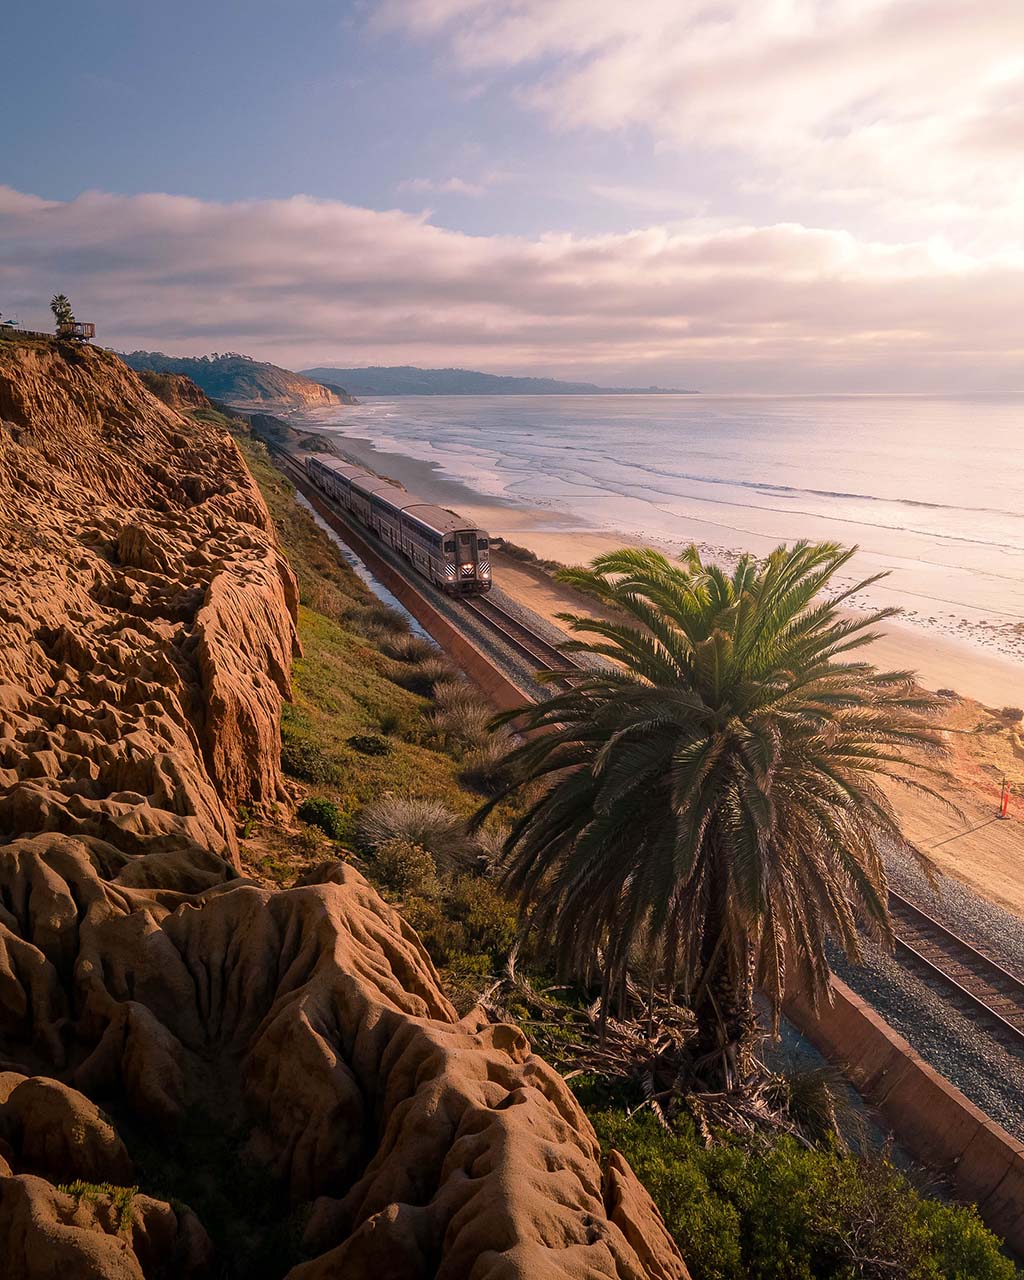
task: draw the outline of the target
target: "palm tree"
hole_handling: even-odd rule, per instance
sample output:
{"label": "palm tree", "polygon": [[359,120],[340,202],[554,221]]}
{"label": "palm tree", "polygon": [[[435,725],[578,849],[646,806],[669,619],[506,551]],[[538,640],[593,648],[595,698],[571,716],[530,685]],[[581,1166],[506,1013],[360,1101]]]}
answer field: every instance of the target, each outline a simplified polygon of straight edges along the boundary
{"label": "palm tree", "polygon": [[878,579],[874,577],[820,598],[856,550],[803,543],[779,548],[761,562],[744,555],[730,575],[689,548],[679,564],[652,550],[620,550],[558,577],[610,606],[605,619],[563,614],[573,633],[590,637],[564,646],[611,661],[526,711],[516,723],[529,734],[510,759],[516,780],[483,807],[477,820],[521,787],[533,787],[505,846],[503,878],[563,972],[602,983],[602,1009],[625,991],[628,965],[638,959],[671,996],[684,991],[697,1020],[692,1069],[708,1088],[740,1087],[753,1065],[754,988],[765,991],[776,1017],[793,970],[817,1000],[830,976],[825,943],[833,937],[854,960],[862,953],[858,923],[882,941],[892,941],[882,844],[910,849],[880,781],[885,777],[930,792],[924,773],[945,776],[919,756],[944,749],[926,716],[940,704],[916,689],[910,672],[882,672],[847,656],[878,637],[871,627],[898,611],[886,608],[860,618],[842,614],[841,604]]}
{"label": "palm tree", "polygon": [[64,294],[57,294],[51,300],[50,307],[55,319],[58,335],[64,327],[74,324],[75,319],[69,299]]}

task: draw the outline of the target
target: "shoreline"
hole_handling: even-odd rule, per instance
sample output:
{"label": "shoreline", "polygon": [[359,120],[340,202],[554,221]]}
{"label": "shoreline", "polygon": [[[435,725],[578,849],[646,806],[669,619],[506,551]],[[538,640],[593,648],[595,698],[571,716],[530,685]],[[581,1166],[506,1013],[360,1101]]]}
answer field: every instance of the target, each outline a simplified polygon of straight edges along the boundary
{"label": "shoreline", "polygon": [[[327,436],[340,453],[439,505],[454,506],[493,534],[534,551],[539,557],[569,564],[586,563],[598,554],[626,545],[651,545],[672,555],[678,552],[680,545],[587,527],[573,516],[478,493],[462,482],[443,475],[439,464],[376,448],[369,437],[344,434],[339,425],[303,420],[302,428]],[[1024,661],[1011,653],[909,616],[882,624],[880,637],[870,651],[877,666],[917,671],[921,684],[930,689],[951,689],[986,706],[1024,705]],[[556,590],[545,589],[525,565],[503,556],[501,585],[544,616],[552,616]],[[697,543],[713,557],[724,560],[736,557],[737,549]]]}

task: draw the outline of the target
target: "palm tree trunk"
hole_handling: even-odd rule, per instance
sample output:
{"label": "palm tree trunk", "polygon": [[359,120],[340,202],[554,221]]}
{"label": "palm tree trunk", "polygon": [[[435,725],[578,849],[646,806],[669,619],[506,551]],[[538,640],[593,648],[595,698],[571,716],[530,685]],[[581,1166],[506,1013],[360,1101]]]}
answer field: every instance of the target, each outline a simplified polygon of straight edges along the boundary
{"label": "palm tree trunk", "polygon": [[726,904],[717,896],[707,917],[701,950],[701,974],[694,1003],[697,1031],[691,1048],[695,1073],[711,1091],[740,1089],[750,1074],[753,1063],[753,1044],[756,1021],[753,1002],[754,970],[753,947],[744,945],[744,957],[737,962],[724,936]]}

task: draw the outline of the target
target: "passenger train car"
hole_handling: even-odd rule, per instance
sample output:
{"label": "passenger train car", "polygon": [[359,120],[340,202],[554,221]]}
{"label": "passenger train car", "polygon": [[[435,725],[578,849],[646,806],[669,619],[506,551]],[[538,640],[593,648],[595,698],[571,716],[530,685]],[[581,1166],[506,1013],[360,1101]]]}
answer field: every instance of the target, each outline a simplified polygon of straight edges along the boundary
{"label": "passenger train car", "polygon": [[418,571],[450,595],[480,594],[491,590],[491,577],[488,534],[448,509],[422,502],[404,489],[338,459],[312,455],[306,458],[306,470],[312,482],[376,535],[385,544],[403,553]]}

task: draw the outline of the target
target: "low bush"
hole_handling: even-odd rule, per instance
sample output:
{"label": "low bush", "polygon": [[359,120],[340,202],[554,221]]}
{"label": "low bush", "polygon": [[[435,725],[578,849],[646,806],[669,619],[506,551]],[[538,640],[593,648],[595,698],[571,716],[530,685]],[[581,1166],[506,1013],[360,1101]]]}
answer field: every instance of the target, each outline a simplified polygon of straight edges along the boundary
{"label": "low bush", "polygon": [[416,932],[436,966],[444,967],[456,956],[463,954],[465,949],[465,932],[462,926],[447,915],[440,900],[435,897],[417,896],[407,896],[402,903],[401,915]]}
{"label": "low bush", "polygon": [[511,558],[519,560],[525,563],[536,565],[550,572],[556,572],[564,567],[560,562],[538,556],[535,552],[530,549],[508,541],[500,537],[492,538],[492,545]]}
{"label": "low bush", "polygon": [[389,841],[400,840],[419,846],[432,855],[440,869],[462,868],[477,857],[476,845],[467,832],[465,821],[440,801],[410,797],[385,796],[368,805],[361,814],[358,827],[358,836],[361,846],[372,854]]}
{"label": "low bush", "polygon": [[371,875],[385,888],[401,894],[412,893],[428,898],[436,897],[440,890],[436,864],[432,855],[420,846],[407,840],[395,839],[381,844],[374,852],[370,869]]}
{"label": "low bush", "polygon": [[317,744],[302,738],[294,737],[283,735],[281,755],[281,763],[283,771],[290,776],[313,784],[324,785],[337,784],[341,778],[341,769]]}
{"label": "low bush", "polygon": [[384,756],[390,754],[392,748],[390,743],[385,739],[376,735],[366,735],[362,734],[350,736],[347,740],[347,744],[355,750],[365,755],[376,756]]}
{"label": "low bush", "polygon": [[474,954],[487,954],[495,965],[503,961],[515,940],[518,926],[518,914],[515,906],[497,890],[490,881],[480,875],[459,875],[451,881],[444,903],[447,916],[462,926],[464,938],[462,951]]}
{"label": "low bush", "polygon": [[723,1138],[707,1150],[684,1121],[677,1132],[667,1132],[649,1110],[630,1114],[601,1098],[600,1088],[581,1079],[573,1084],[594,1124],[603,1147],[621,1150],[653,1197],[684,1256],[694,1280],[873,1280],[897,1276],[904,1280],[1013,1280],[1017,1272],[972,1208],[956,1207],[922,1197],[902,1174],[881,1158],[856,1158],[827,1147],[807,1149],[787,1136],[752,1145]]}
{"label": "low bush", "polygon": [[319,829],[332,839],[339,840],[349,836],[351,821],[348,815],[344,813],[334,801],[320,797],[307,797],[297,809],[297,816],[306,823]]}
{"label": "low bush", "polygon": [[1024,717],[1024,709],[1013,706],[1004,706],[1000,712],[1000,717],[1009,724],[1015,724],[1020,722]]}

